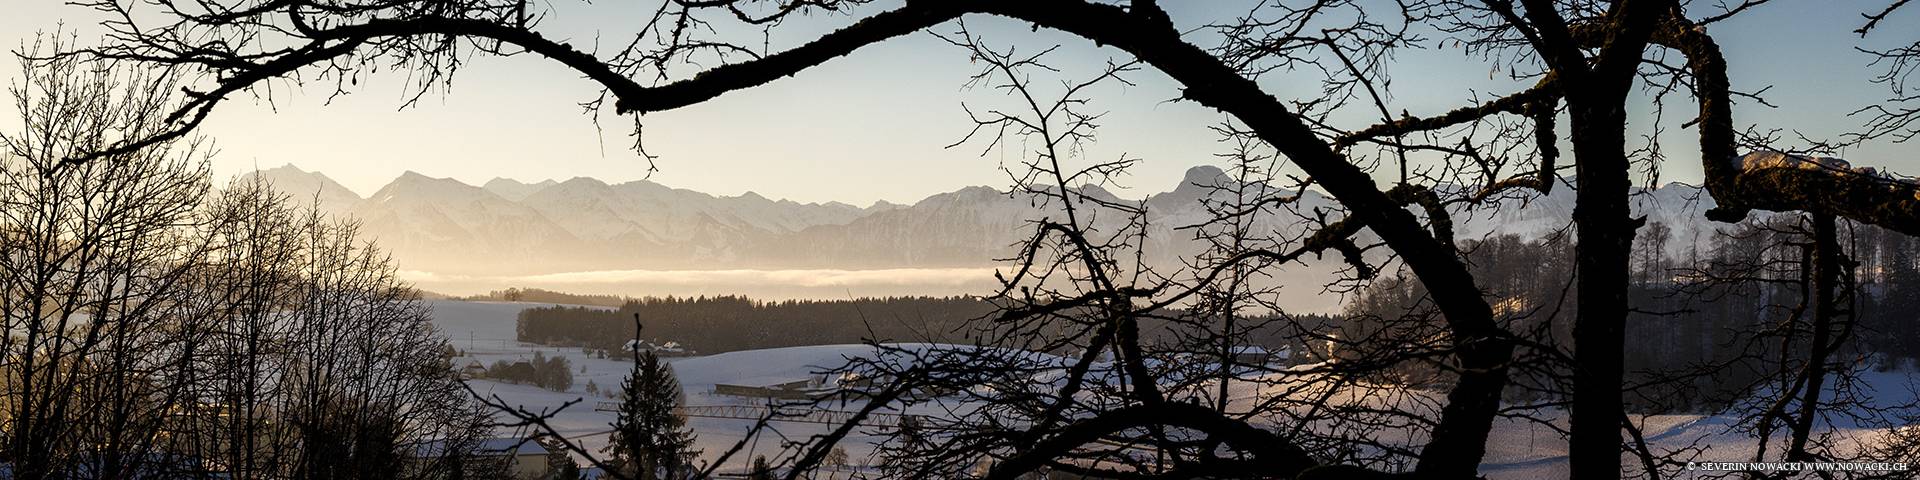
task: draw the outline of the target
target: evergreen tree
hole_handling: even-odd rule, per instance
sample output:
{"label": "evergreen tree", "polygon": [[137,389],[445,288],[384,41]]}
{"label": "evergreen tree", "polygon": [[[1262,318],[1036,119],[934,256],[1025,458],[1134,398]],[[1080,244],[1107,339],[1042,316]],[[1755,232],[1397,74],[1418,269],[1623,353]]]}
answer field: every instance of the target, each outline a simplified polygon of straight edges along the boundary
{"label": "evergreen tree", "polygon": [[1886,354],[1878,368],[1886,370],[1901,368],[1908,362],[1920,360],[1920,322],[1911,321],[1914,312],[1920,312],[1920,261],[1920,239],[1888,236],[1886,251],[1878,265],[1874,265],[1868,270],[1882,275],[1880,290],[1865,323],[1868,328],[1879,333],[1868,338],[1868,349]]}
{"label": "evergreen tree", "polygon": [[538,442],[549,452],[548,461],[549,469],[548,480],[580,480],[581,476],[580,467],[567,452],[565,445],[558,439],[542,437]]}
{"label": "evergreen tree", "polygon": [[669,367],[650,352],[639,352],[629,377],[622,383],[621,404],[606,453],[611,455],[613,463],[638,480],[679,479],[685,474],[687,461],[699,452],[692,449],[694,437],[684,418],[674,412],[682,397],[676,378]]}
{"label": "evergreen tree", "polygon": [[747,479],[752,480],[773,480],[774,477],[773,470],[768,460],[765,456],[756,456],[753,461],[751,469]]}

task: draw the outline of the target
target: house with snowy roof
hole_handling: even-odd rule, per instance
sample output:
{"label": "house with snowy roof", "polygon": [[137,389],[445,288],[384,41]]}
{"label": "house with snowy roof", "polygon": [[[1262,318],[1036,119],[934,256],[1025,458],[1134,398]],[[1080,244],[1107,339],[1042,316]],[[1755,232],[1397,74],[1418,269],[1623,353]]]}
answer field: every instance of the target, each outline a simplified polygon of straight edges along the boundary
{"label": "house with snowy roof", "polygon": [[[550,452],[543,445],[530,439],[496,437],[476,440],[470,453],[459,459],[463,465],[490,464],[502,465],[511,478],[518,480],[536,480],[548,478],[551,470],[548,459]],[[446,440],[432,440],[416,445],[414,452],[414,462],[419,463],[438,461],[446,458],[450,449]]]}

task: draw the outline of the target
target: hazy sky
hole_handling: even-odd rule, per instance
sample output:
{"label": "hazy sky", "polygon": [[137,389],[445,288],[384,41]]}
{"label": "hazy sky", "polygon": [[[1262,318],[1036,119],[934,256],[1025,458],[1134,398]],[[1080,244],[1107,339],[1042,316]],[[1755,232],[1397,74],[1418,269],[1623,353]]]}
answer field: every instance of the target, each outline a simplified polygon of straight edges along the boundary
{"label": "hazy sky", "polygon": [[[998,162],[1014,160],[1015,152],[993,152],[982,158],[978,146],[944,149],[971,127],[961,102],[993,102],[997,93],[961,88],[974,69],[964,52],[922,32],[866,49],[788,79],[688,108],[645,116],[648,148],[660,157],[654,182],[729,196],[752,190],[768,197],[810,201],[835,200],[863,205],[881,199],[902,203],[969,185],[1006,185]],[[530,181],[590,176],[613,182],[643,178],[647,165],[629,150],[625,118],[612,118],[599,133],[576,104],[592,97],[596,87],[557,65],[531,56],[474,59],[446,95],[430,95],[416,108],[400,109],[407,77],[387,71],[353,94],[325,104],[324,90],[275,92],[273,104],[241,98],[222,105],[203,130],[222,148],[214,169],[221,175],[291,163],[329,176],[365,196],[406,170],[478,184],[496,176]],[[1886,97],[1885,87],[1868,83],[1870,57],[1855,51],[1860,13],[1884,3],[1780,0],[1713,29],[1730,61],[1736,89],[1749,90],[1772,84],[1767,97],[1778,109],[1741,103],[1736,121],[1826,136],[1853,129],[1861,122],[1846,113]],[[1162,75],[1146,70],[1128,77],[1139,86],[1103,91],[1095,108],[1109,111],[1090,157],[1104,160],[1125,154],[1145,160],[1124,183],[1140,193],[1168,190],[1189,166],[1216,162],[1217,138],[1205,128],[1222,120],[1218,114],[1189,103],[1168,101],[1177,91]],[[1518,88],[1456,49],[1403,52],[1393,73],[1400,92],[1394,106],[1422,116],[1460,105],[1466,94],[1500,95]],[[969,20],[991,41],[1034,49],[1064,43],[1058,61],[1083,74],[1119,52],[1088,46],[1086,42],[992,18]],[[85,34],[94,30],[92,13],[51,0],[29,0],[0,16],[0,38],[10,47],[62,22]],[[597,36],[589,20],[613,17],[615,25],[635,23],[637,6],[554,2],[563,12],[545,25],[546,34],[587,45]],[[1878,165],[1909,174],[1920,173],[1920,146],[1878,143],[1843,155],[1858,164]],[[1664,167],[1663,181],[1696,181],[1699,176],[1691,129],[1663,135],[1663,147],[1683,160]],[[1194,26],[1238,7],[1244,1],[1176,2],[1175,21]],[[1882,44],[1901,39],[1902,25],[1920,24],[1920,14],[1908,11],[1869,41]],[[1269,82],[1283,99],[1312,89],[1284,75]],[[833,18],[796,26],[786,42],[848,20]],[[1690,107],[1667,112],[1670,124],[1691,118]],[[600,30],[605,44],[617,43],[617,32]]]}

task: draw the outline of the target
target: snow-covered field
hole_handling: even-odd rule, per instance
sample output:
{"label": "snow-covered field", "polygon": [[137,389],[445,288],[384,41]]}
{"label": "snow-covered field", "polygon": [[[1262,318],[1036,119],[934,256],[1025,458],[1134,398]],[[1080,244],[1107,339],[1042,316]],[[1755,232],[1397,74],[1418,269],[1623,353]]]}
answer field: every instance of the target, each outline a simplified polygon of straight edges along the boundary
{"label": "snow-covered field", "polygon": [[[587,357],[579,348],[548,347],[514,341],[516,316],[522,310],[547,304],[492,302],[433,301],[434,321],[457,347],[485,363],[533,358],[534,353],[567,357],[575,368],[573,387],[562,393],[531,386],[480,380],[471,382],[477,391],[532,409],[553,408],[578,398],[580,402],[554,416],[551,423],[564,434],[595,450],[604,447],[613,413],[593,410],[596,402],[613,400],[618,386],[631,367],[631,362]],[[708,356],[668,359],[681,382],[689,406],[756,405],[753,399],[713,394],[714,384],[766,377],[805,377],[843,363],[847,358],[873,355],[872,348],[861,345],[827,345],[734,352]],[[1530,422],[1505,419],[1496,421],[1481,472],[1492,479],[1563,478],[1566,474],[1566,442],[1549,427]],[[1702,461],[1742,461],[1749,455],[1752,440],[1727,432],[1730,418],[1699,415],[1664,415],[1641,419],[1644,435],[1656,449],[1704,448]],[[754,422],[750,420],[690,418],[705,460],[710,461],[739,442]],[[727,462],[730,466],[743,467],[756,455],[776,456],[782,438],[797,439],[827,431],[827,425],[775,423],[780,435],[763,435]],[[1904,401],[1915,397],[1913,372],[1868,373],[1867,382],[1884,401]],[[843,444],[856,464],[862,463],[871,450],[863,446],[874,438],[857,434]],[[1869,428],[1845,428],[1840,432],[1862,442],[1883,433]],[[909,413],[939,414],[939,407],[928,406]],[[603,392],[596,396],[586,392],[590,381]]]}
{"label": "snow-covered field", "polygon": [[[486,364],[532,358],[536,351],[548,357],[566,356],[574,367],[574,387],[563,393],[532,386],[478,379],[471,382],[476,391],[536,410],[556,407],[576,399],[582,400],[551,418],[550,423],[565,435],[596,451],[604,446],[614,413],[594,410],[596,402],[616,400],[618,386],[632,368],[629,360],[588,358],[581,349],[550,347],[514,341],[516,317],[521,310],[550,304],[497,302],[432,301],[435,323],[459,349]],[[750,399],[711,393],[716,383],[767,377],[803,377],[840,364],[847,358],[871,353],[872,348],[861,345],[834,345],[733,352],[709,356],[666,359],[676,372],[689,406],[734,405],[757,405]],[[750,420],[690,418],[688,423],[695,429],[704,459],[711,461],[740,442],[754,422]],[[774,457],[780,446],[779,436],[763,435],[729,460],[728,465],[743,467],[756,455]],[[825,432],[829,426],[781,422],[773,425],[782,436],[798,438]],[[846,446],[854,463],[860,463],[870,452],[859,445],[871,441],[871,437],[855,436]],[[598,395],[586,393],[589,381],[603,391]]]}

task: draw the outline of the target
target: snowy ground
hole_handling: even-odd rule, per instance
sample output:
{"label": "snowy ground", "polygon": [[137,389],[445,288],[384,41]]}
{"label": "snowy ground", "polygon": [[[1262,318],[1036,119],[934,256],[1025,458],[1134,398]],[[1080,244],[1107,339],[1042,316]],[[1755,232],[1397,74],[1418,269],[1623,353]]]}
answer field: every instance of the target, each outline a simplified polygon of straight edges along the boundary
{"label": "snowy ground", "polygon": [[[563,393],[535,387],[480,379],[471,382],[476,391],[533,409],[553,408],[579,398],[581,402],[560,412],[550,422],[565,435],[595,450],[604,447],[614,413],[594,411],[595,402],[614,400],[618,386],[632,368],[629,360],[588,358],[581,349],[550,347],[514,341],[515,323],[519,311],[548,304],[497,302],[433,301],[435,323],[457,348],[488,365],[497,360],[531,359],[536,351],[548,357],[566,356],[574,367],[574,387]],[[803,377],[842,363],[846,358],[871,352],[871,348],[859,345],[836,345],[735,352],[701,357],[669,358],[687,396],[687,405],[758,405],[754,401],[738,397],[711,394],[715,383],[763,377]],[[749,420],[691,418],[688,423],[695,429],[704,458],[710,461],[737,444],[754,422]],[[756,455],[774,456],[780,447],[779,437],[764,435],[731,458],[728,464],[743,467]],[[781,435],[795,439],[826,432],[826,425],[782,423],[775,425]],[[870,453],[858,445],[871,441],[871,437],[855,436],[846,447],[855,464]],[[604,391],[600,396],[587,393],[589,381]]]}
{"label": "snowy ground", "polygon": [[[516,316],[522,310],[547,304],[492,302],[434,301],[434,321],[459,349],[490,365],[495,360],[529,359],[536,351],[550,357],[565,356],[574,364],[574,386],[565,393],[529,386],[481,380],[471,382],[477,391],[534,409],[553,408],[577,398],[583,401],[557,414],[551,422],[564,434],[595,450],[604,446],[613,413],[593,410],[596,402],[613,400],[613,392],[632,366],[626,361],[589,358],[580,349],[548,347],[514,341]],[[871,347],[857,345],[832,345],[745,351],[698,357],[669,359],[687,394],[687,405],[756,405],[752,399],[712,394],[714,384],[763,377],[804,377],[840,364],[850,357],[872,355]],[[1565,441],[1549,428],[1535,423],[1503,419],[1496,422],[1481,471],[1491,479],[1565,478],[1566,472]],[[1664,415],[1642,419],[1644,434],[1656,449],[1706,448],[1702,461],[1742,461],[1750,450],[1751,440],[1726,433],[1729,418],[1698,415]],[[688,421],[695,430],[704,459],[710,461],[742,440],[753,421],[694,417]],[[756,455],[777,456],[781,436],[795,440],[827,431],[825,425],[778,423],[778,436],[763,435],[727,463],[741,469]],[[1913,398],[1914,372],[1869,373],[1868,382],[1888,401]],[[871,452],[864,445],[874,438],[857,434],[843,444],[857,465]],[[1881,434],[1878,430],[1857,428],[1842,430],[1859,442]],[[597,396],[586,393],[590,382],[606,392]],[[937,414],[934,406],[910,413]]]}

